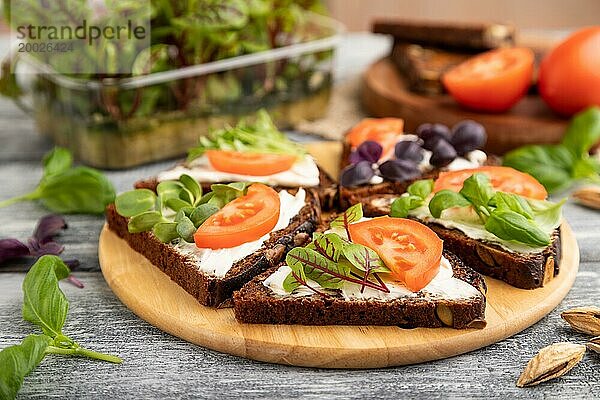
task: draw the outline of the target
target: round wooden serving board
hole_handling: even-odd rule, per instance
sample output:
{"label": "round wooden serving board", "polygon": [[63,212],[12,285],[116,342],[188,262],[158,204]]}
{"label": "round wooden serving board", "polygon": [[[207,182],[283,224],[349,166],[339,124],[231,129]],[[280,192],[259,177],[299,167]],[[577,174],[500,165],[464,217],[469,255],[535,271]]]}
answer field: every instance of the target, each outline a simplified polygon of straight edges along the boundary
{"label": "round wooden serving board", "polygon": [[[488,286],[486,313],[487,327],[481,330],[457,330],[449,328],[432,328],[403,329],[396,327],[358,326],[301,326],[240,324],[234,319],[233,309],[214,309],[200,305],[196,300],[105,226],[100,236],[99,247],[99,260],[106,281],[116,295],[124,304],[141,318],[164,331],[193,343],[218,351],[261,361],[302,366],[336,368],[372,368],[411,364],[444,358],[474,350],[511,336],[532,325],[553,310],[567,294],[575,279],[579,263],[579,250],[574,236],[567,223],[562,224],[562,256],[560,274],[544,287],[536,290],[517,289],[495,279],[485,278]],[[341,145],[333,142],[322,142],[308,147],[311,152],[327,172],[336,177]]]}
{"label": "round wooden serving board", "polygon": [[565,131],[568,121],[555,116],[538,95],[528,95],[509,111],[501,114],[491,114],[471,112],[462,108],[448,95],[423,95],[409,91],[404,79],[390,60],[385,58],[371,65],[364,75],[362,101],[369,114],[378,117],[398,117],[404,119],[406,132],[414,132],[421,123],[441,123],[451,126],[464,119],[470,119],[480,122],[485,126],[488,136],[486,151],[497,154],[502,154],[507,151],[526,144],[551,143],[559,142]]}

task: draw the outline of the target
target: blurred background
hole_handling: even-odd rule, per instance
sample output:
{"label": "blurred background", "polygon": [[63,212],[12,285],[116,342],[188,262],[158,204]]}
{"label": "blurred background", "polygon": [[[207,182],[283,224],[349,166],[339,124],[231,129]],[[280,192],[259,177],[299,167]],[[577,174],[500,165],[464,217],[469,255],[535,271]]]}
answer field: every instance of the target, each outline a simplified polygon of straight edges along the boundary
{"label": "blurred background", "polygon": [[325,2],[333,17],[343,22],[347,27],[349,31],[362,31],[369,30],[371,20],[375,17],[385,16],[390,17],[419,18],[437,20],[466,21],[480,21],[509,22],[523,29],[562,29],[597,24],[600,20],[600,0],[576,0],[572,1],[556,0],[481,0],[477,1],[467,0],[453,0],[449,1],[435,0],[422,0],[416,1],[402,0],[327,0]]}

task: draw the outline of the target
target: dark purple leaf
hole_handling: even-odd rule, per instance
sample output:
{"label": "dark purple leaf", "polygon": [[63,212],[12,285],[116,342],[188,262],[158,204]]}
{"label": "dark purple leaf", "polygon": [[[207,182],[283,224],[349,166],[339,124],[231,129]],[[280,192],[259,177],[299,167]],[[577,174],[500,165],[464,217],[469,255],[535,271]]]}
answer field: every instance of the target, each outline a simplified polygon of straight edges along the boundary
{"label": "dark purple leaf", "polygon": [[370,162],[366,161],[360,161],[359,163],[349,166],[344,169],[341,174],[340,182],[342,186],[347,187],[356,186],[369,183],[371,179],[375,174],[375,173]]}
{"label": "dark purple leaf", "polygon": [[430,159],[430,163],[435,167],[440,168],[445,166],[449,164],[457,157],[457,153],[453,146],[448,142],[446,140],[440,139],[434,145],[431,149],[432,155]]}
{"label": "dark purple leaf", "polygon": [[365,141],[359,145],[356,151],[361,158],[366,161],[373,163],[377,162],[381,156],[383,151],[382,146],[378,143],[374,141]]}
{"label": "dark purple leaf", "polygon": [[62,230],[67,228],[67,224],[62,216],[53,214],[44,216],[40,219],[34,232],[33,237],[41,244],[49,241],[55,236]]}
{"label": "dark purple leaf", "polygon": [[382,176],[386,179],[395,182],[408,181],[420,177],[422,174],[415,161],[395,159],[393,160],[388,160],[379,166],[379,170]]}
{"label": "dark purple leaf", "polygon": [[395,148],[395,155],[397,159],[408,160],[413,161],[417,163],[421,162],[424,158],[423,149],[417,142],[407,140],[396,143]]}
{"label": "dark purple leaf", "polygon": [[29,247],[23,243],[16,239],[0,239],[0,264],[2,264],[6,261],[13,259],[30,255]]}
{"label": "dark purple leaf", "polygon": [[71,271],[76,270],[80,265],[80,264],[79,260],[75,259],[70,259],[62,261],[68,266]]}
{"label": "dark purple leaf", "polygon": [[39,257],[43,255],[58,255],[64,250],[64,246],[55,241],[51,241],[44,243],[40,243],[34,238],[29,238],[28,243],[30,254],[33,256]]}
{"label": "dark purple leaf", "polygon": [[354,151],[350,155],[349,160],[351,164],[356,164],[362,161],[367,161],[372,164],[377,162],[381,156],[383,151],[382,146],[378,143],[374,141],[365,141]]}

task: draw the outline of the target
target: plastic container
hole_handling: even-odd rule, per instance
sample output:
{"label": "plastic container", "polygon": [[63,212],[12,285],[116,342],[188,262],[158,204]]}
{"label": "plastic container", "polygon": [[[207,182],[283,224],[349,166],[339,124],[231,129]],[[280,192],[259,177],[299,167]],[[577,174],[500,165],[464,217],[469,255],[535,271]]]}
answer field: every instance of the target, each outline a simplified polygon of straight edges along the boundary
{"label": "plastic container", "polygon": [[189,147],[196,145],[200,136],[207,133],[210,128],[234,123],[241,117],[249,115],[261,108],[267,109],[281,128],[302,120],[319,118],[326,111],[332,83],[333,53],[343,28],[336,20],[314,14],[309,20],[313,32],[319,32],[318,39],[251,54],[159,73],[124,79],[82,80],[55,73],[50,68],[31,57],[22,57],[17,62],[34,71],[27,93],[29,108],[41,133],[52,138],[56,144],[69,148],[81,162],[100,168],[126,168],[153,161],[184,155]]}

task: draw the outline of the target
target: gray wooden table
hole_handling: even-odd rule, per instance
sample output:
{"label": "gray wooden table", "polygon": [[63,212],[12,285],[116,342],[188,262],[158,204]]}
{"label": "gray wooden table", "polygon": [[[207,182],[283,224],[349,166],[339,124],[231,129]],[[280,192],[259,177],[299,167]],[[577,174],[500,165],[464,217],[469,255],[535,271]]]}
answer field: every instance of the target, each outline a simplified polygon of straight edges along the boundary
{"label": "gray wooden table", "polygon": [[[373,370],[332,370],[301,368],[267,364],[215,352],[186,342],[162,332],[137,317],[116,298],[98,271],[97,242],[104,218],[89,216],[67,216],[69,227],[59,239],[66,247],[64,257],[80,259],[82,266],[76,276],[86,283],[84,290],[62,283],[71,306],[65,330],[76,340],[92,349],[117,354],[125,360],[122,365],[53,356],[48,357],[25,381],[19,398],[256,398],[424,398],[600,398],[600,355],[588,353],[583,361],[564,378],[529,389],[516,389],[515,382],[525,364],[541,347],[560,341],[584,342],[585,336],[573,333],[559,318],[560,311],[572,307],[600,303],[600,214],[570,203],[565,206],[565,216],[575,231],[581,251],[581,265],[574,287],[559,307],[538,323],[513,337],[469,354],[419,365]],[[0,98],[0,200],[30,191],[41,177],[40,158],[52,145],[36,133],[32,121],[9,101]],[[21,319],[23,264],[16,263],[0,269],[0,348],[17,343],[34,329]],[[362,67],[385,49],[386,44],[370,37],[354,36],[342,44],[338,71],[343,78],[359,72]],[[37,219],[48,212],[37,204],[23,203],[0,210],[0,238],[11,237],[26,239],[34,228]],[[170,163],[159,163],[137,169],[107,173],[119,191],[128,189],[136,179],[153,174]]]}

